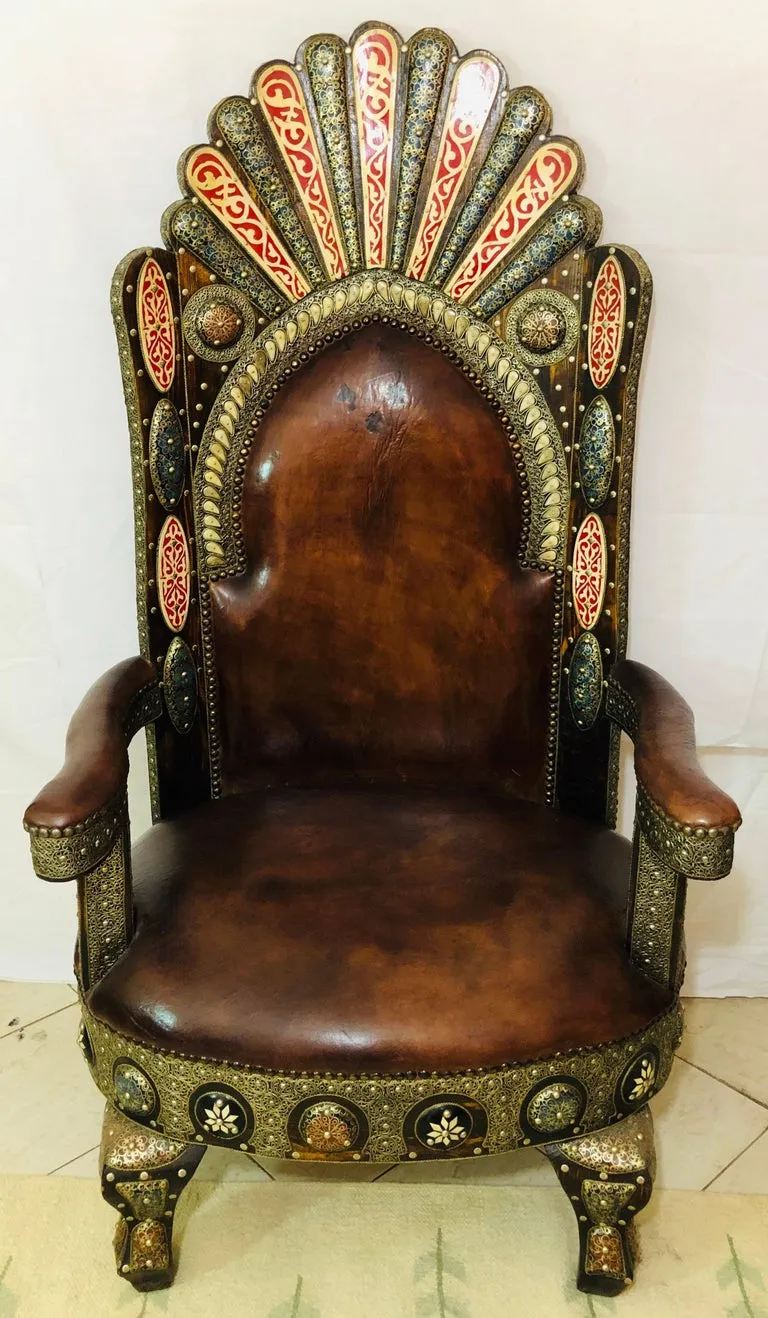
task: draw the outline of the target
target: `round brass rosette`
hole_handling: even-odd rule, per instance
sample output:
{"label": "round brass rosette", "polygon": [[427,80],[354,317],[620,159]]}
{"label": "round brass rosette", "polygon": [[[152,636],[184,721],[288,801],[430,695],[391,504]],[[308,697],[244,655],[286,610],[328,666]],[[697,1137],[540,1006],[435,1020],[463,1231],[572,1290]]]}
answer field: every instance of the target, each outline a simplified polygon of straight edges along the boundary
{"label": "round brass rosette", "polygon": [[538,287],[525,292],[515,300],[509,311],[506,324],[506,340],[523,362],[532,366],[537,366],[554,364],[573,352],[579,335],[579,317],[575,304],[556,290]]}
{"label": "round brass rosette", "polygon": [[355,1102],[343,1100],[333,1094],[326,1095],[316,1094],[295,1104],[287,1114],[286,1131],[294,1158],[329,1158],[337,1160],[360,1160],[362,1150],[368,1139],[370,1131],[365,1114]]}
{"label": "round brass rosette", "polygon": [[521,343],[532,351],[539,353],[549,351],[559,346],[565,337],[566,325],[564,317],[558,309],[539,302],[533,304],[518,321],[518,332]]}
{"label": "round brass rosette", "polygon": [[352,1147],[356,1141],[359,1127],[353,1114],[347,1107],[331,1102],[322,1102],[314,1105],[306,1109],[299,1121],[299,1131],[305,1143],[316,1152],[339,1152]]}
{"label": "round brass rosette", "polygon": [[239,357],[251,344],[256,328],[256,315],[252,303],[243,293],[234,288],[216,284],[198,290],[189,300],[183,314],[183,330],[186,341],[196,354],[205,360],[213,362],[230,362]]}
{"label": "round brass rosette", "polygon": [[521,1123],[529,1138],[540,1139],[542,1135],[567,1135],[578,1133],[587,1103],[587,1094],[584,1086],[569,1076],[551,1076],[534,1087],[525,1100],[521,1113]]}
{"label": "round brass rosette", "polygon": [[201,336],[211,347],[229,346],[242,333],[242,320],[234,307],[221,301],[210,302],[198,319],[198,329]]}

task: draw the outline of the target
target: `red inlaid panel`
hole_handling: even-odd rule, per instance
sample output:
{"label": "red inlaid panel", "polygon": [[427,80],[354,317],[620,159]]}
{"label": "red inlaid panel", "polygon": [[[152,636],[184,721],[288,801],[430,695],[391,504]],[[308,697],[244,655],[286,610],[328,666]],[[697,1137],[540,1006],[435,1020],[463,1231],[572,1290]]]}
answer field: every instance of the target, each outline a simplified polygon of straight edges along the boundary
{"label": "red inlaid panel", "polygon": [[139,337],[145,365],[153,384],[159,392],[166,393],[174,381],[176,358],[176,338],[172,303],[164,274],[156,260],[150,256],[142,265],[137,284],[137,316]]}
{"label": "red inlaid panel", "polygon": [[597,389],[604,389],[614,374],[620,355],[624,331],[626,306],[626,288],[622,267],[615,256],[609,255],[600,268],[594,283],[589,321],[588,344],[588,356],[589,372],[593,383]]}
{"label": "red inlaid panel", "polygon": [[459,190],[474,155],[500,84],[501,74],[498,64],[484,56],[474,56],[462,61],[456,70],[434,171],[407,271],[410,278],[424,279],[434,257],[437,245],[448,221]]}
{"label": "red inlaid panel", "polygon": [[189,154],[186,166],[187,181],[192,190],[250,254],[261,268],[293,302],[309,293],[309,286],[264,215],[224,156],[215,147],[200,147]]}
{"label": "red inlaid panel", "polygon": [[163,617],[171,631],[178,632],[184,627],[189,609],[191,581],[189,551],[183,526],[177,517],[171,515],[166,519],[159,536],[157,548],[157,586],[159,603]]}
{"label": "red inlaid panel", "polygon": [[607,553],[605,532],[601,519],[594,513],[590,513],[584,520],[579,528],[574,542],[572,572],[572,594],[578,621],[585,630],[591,630],[598,620],[605,595],[607,571]]}
{"label": "red inlaid panel", "polygon": [[366,263],[369,267],[385,266],[388,255],[389,202],[392,185],[392,161],[395,119],[395,98],[399,57],[398,44],[393,35],[384,29],[371,28],[365,31],[355,43],[352,57],[363,198],[364,244]]}
{"label": "red inlaid panel", "polygon": [[343,246],[336,220],[329,187],[321,162],[316,136],[311,122],[302,88],[294,69],[289,64],[273,64],[261,74],[258,80],[256,95],[293,180],[303,200],[311,225],[320,244],[327,273],[332,280],[344,277],[348,272]]}
{"label": "red inlaid panel", "polygon": [[576,151],[566,142],[552,139],[538,149],[522,172],[509,184],[501,201],[465,259],[446,285],[446,291],[459,301],[466,301],[480,281],[484,280],[513,249],[532,224],[539,220],[567,190],[577,175],[580,162]]}

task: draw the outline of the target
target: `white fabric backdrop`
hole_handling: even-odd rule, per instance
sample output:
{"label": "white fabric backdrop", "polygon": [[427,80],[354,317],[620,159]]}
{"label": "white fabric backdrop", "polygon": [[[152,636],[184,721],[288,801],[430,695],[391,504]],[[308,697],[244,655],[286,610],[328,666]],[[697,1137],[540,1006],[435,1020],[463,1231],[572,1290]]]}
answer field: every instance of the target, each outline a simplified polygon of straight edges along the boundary
{"label": "white fabric backdrop", "polygon": [[[768,994],[768,885],[762,876],[768,839],[768,622],[764,583],[768,574],[768,435],[760,394],[765,378],[768,189],[764,164],[768,8],[763,0],[646,0],[628,5],[609,0],[474,1],[392,0],[375,16],[351,0],[264,6],[251,0],[70,0],[27,0],[4,13],[4,149],[2,344],[0,589],[2,594],[1,672],[3,857],[0,977],[55,979],[70,974],[75,892],[36,882],[19,822],[25,803],[59,767],[68,715],[93,678],[136,649],[128,443],[107,299],[112,268],[127,249],[157,240],[160,211],[176,196],[175,163],[183,147],[203,138],[207,112],[224,94],[246,90],[251,70],[267,57],[288,57],[312,30],[350,32],[364,17],[386,17],[408,37],[419,25],[442,24],[463,50],[484,45],[503,57],[513,80],[538,85],[553,104],[556,128],[579,139],[587,158],[586,192],[605,210],[605,239],[629,242],[643,252],[655,275],[656,295],[641,403],[636,470],[630,654],[655,666],[679,686],[696,710],[705,768],[741,802],[745,815],[733,877],[719,885],[691,885],[688,992]],[[146,825],[148,814],[138,738],[133,813],[135,833]]]}

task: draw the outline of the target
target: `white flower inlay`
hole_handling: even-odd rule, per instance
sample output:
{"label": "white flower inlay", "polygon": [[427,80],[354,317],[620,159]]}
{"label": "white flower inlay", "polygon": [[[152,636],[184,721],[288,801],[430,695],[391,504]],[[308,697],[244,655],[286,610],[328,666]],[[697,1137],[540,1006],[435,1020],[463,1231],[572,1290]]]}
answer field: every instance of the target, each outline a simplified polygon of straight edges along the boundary
{"label": "white flower inlay", "polygon": [[213,1133],[221,1133],[228,1136],[236,1134],[238,1130],[238,1118],[236,1113],[231,1110],[229,1104],[224,1102],[221,1098],[216,1098],[211,1109],[206,1108],[204,1127]]}
{"label": "white flower inlay", "polygon": [[634,1101],[643,1097],[649,1093],[655,1083],[656,1071],[655,1062],[649,1058],[644,1058],[640,1064],[639,1074],[635,1078],[629,1096],[630,1101]]}
{"label": "white flower inlay", "polygon": [[446,1108],[439,1123],[430,1122],[430,1130],[427,1136],[426,1144],[434,1146],[438,1145],[449,1146],[453,1142],[459,1142],[465,1138],[467,1133],[464,1127],[460,1125],[458,1117],[452,1116],[450,1109]]}

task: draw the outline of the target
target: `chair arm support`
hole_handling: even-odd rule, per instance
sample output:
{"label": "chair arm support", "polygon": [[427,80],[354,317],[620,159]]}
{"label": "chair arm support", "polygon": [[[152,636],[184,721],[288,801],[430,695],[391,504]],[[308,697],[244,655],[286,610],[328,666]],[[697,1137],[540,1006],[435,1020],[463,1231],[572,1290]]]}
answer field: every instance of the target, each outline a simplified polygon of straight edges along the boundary
{"label": "chair arm support", "polygon": [[161,713],[161,695],[154,666],[139,656],[114,666],[90,688],[70,722],[66,740],[65,764],[59,774],[43,788],[24,814],[24,827],[30,835],[33,862],[37,876],[50,880],[73,879],[93,868],[109,850],[124,819],[128,767],[128,743],[137,730]]}
{"label": "chair arm support", "polygon": [[727,875],[732,865],[734,834],[742,820],[736,803],[704,774],[697,761],[694,721],[690,707],[669,683],[647,666],[626,659],[613,665],[607,684],[606,713],[634,740],[638,823],[655,853],[676,871],[693,878],[712,879]]}

